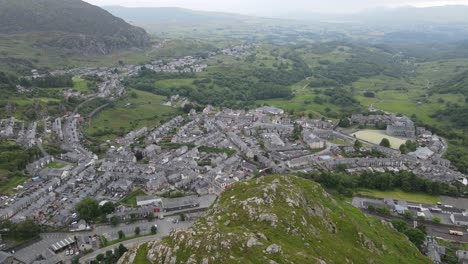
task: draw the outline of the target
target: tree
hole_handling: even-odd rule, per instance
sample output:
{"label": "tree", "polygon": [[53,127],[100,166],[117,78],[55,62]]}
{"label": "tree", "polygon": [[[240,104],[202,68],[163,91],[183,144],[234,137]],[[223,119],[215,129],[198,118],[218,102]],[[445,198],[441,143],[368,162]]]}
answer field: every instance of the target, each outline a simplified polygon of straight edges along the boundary
{"label": "tree", "polygon": [[105,254],[106,255],[106,259],[111,260],[112,260],[114,256],[112,251],[111,250],[107,250]]}
{"label": "tree", "polygon": [[151,234],[153,234],[153,235],[157,233],[157,228],[154,224],[151,228]]}
{"label": "tree", "polygon": [[346,128],[350,126],[351,125],[349,119],[350,118],[344,118],[340,119],[340,120],[338,125],[341,127]]}
{"label": "tree", "polygon": [[130,222],[133,223],[136,221],[136,215],[135,214],[131,214],[130,217]]}
{"label": "tree", "polygon": [[140,227],[136,227],[134,231],[136,236],[140,235],[141,229],[140,231]]}
{"label": "tree", "polygon": [[151,212],[149,213],[147,218],[149,222],[153,221],[155,217],[153,212]]}
{"label": "tree", "polygon": [[389,139],[385,138],[383,138],[380,143],[380,147],[381,146],[385,147],[390,148],[391,144],[390,146],[390,142]]}
{"label": "tree", "polygon": [[93,220],[99,216],[101,211],[100,212],[99,204],[96,199],[89,197],[88,197],[82,200],[77,204],[76,209],[80,215],[80,217],[88,222],[92,221]]}
{"label": "tree", "polygon": [[413,217],[411,212],[409,211],[405,211],[403,214],[404,218],[408,219],[412,219],[412,217]]}
{"label": "tree", "polygon": [[407,228],[407,223],[405,221],[398,219],[393,219],[391,222],[394,228],[398,231],[403,233]]}
{"label": "tree", "polygon": [[99,254],[96,256],[96,260],[99,262],[100,262],[104,259],[104,255],[103,254]]}
{"label": "tree", "polygon": [[103,214],[110,214],[114,212],[115,210],[115,204],[111,202],[107,202],[102,206],[100,207],[102,208],[100,208]]}
{"label": "tree", "polygon": [[362,146],[362,142],[358,140],[356,140],[354,144],[354,148],[357,150],[359,150]]}
{"label": "tree", "polygon": [[116,216],[112,216],[110,220],[112,226],[116,227],[120,222],[119,218]]}
{"label": "tree", "polygon": [[26,239],[35,237],[36,236],[40,233],[41,229],[34,221],[30,219],[26,219],[25,221],[21,222],[16,225],[13,226],[13,228],[12,232],[14,237]]}
{"label": "tree", "polygon": [[119,256],[119,257],[123,255],[124,253],[128,251],[128,250],[123,244],[119,244],[118,250]]}
{"label": "tree", "polygon": [[403,145],[400,145],[399,149],[402,154],[404,154],[408,153],[408,152],[407,148],[405,144],[401,144]]}
{"label": "tree", "polygon": [[434,223],[440,224],[441,222],[441,221],[440,217],[433,217],[433,219],[432,219]]}
{"label": "tree", "polygon": [[404,233],[408,238],[416,247],[420,248],[424,241],[426,236],[422,231],[416,228],[408,228],[408,229],[404,231]]}
{"label": "tree", "polygon": [[121,229],[120,231],[119,229],[118,234],[119,239],[121,239],[125,238],[125,235],[123,231]]}

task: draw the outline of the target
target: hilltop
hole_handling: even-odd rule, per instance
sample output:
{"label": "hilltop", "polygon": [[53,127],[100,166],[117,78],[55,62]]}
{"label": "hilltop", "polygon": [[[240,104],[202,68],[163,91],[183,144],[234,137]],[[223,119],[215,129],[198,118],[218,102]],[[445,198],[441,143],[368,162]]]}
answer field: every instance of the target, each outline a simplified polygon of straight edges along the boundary
{"label": "hilltop", "polygon": [[[210,210],[207,215],[199,220],[190,230],[172,232],[170,236],[147,245],[148,258],[154,263],[402,263],[430,263],[403,235],[394,230],[390,224],[365,216],[361,212],[349,205],[332,197],[317,183],[293,176],[269,176],[248,181],[239,182],[226,191]],[[132,263],[136,254],[136,249],[121,258],[119,263]]]}
{"label": "hilltop", "polygon": [[149,35],[142,29],[131,25],[100,8],[79,0],[0,0],[0,33],[13,37],[26,35],[34,40],[33,47],[39,48],[57,47],[71,52],[108,54],[116,50],[147,46],[150,42]]}

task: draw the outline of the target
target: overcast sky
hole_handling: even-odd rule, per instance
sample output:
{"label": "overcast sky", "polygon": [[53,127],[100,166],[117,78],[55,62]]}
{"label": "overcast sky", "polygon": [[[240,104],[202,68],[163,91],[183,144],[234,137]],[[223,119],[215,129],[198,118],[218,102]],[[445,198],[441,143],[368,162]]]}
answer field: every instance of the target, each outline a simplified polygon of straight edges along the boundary
{"label": "overcast sky", "polygon": [[266,15],[271,15],[284,14],[288,12],[327,12],[340,13],[355,12],[364,9],[383,7],[416,6],[421,7],[454,4],[461,4],[468,5],[468,0],[84,0],[90,3],[101,6],[110,5],[118,5],[130,7],[180,7],[198,10],[213,11],[220,11],[234,13]]}

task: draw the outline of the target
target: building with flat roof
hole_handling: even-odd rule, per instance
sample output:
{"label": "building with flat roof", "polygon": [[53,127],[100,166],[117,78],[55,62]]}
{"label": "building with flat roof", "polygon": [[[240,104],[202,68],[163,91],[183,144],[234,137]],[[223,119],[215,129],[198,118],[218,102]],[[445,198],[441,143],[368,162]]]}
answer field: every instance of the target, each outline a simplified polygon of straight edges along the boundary
{"label": "building with flat roof", "polygon": [[198,202],[198,197],[194,195],[190,196],[177,198],[162,198],[162,207],[165,212],[169,212],[174,211],[187,209],[199,207],[200,205],[199,200]]}

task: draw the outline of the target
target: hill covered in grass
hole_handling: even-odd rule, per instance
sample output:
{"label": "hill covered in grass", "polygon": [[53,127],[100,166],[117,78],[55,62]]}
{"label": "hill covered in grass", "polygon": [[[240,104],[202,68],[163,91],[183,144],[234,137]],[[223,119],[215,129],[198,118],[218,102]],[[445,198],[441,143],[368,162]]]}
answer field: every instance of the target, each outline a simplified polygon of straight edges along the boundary
{"label": "hill covered in grass", "polygon": [[57,47],[76,52],[85,53],[96,53],[107,54],[115,50],[136,47],[143,47],[149,45],[149,37],[143,29],[131,25],[100,8],[79,0],[0,0],[0,33],[13,36],[17,34],[33,34],[36,41],[33,45],[38,48],[51,47]]}
{"label": "hill covered in grass", "polygon": [[[239,182],[226,191],[210,210],[206,216],[202,218],[188,231],[177,231],[159,241],[147,244],[148,259],[153,263],[401,263],[430,263],[403,235],[399,233],[389,224],[364,215],[350,205],[333,198],[318,183],[292,176],[268,176],[252,180]],[[136,255],[136,249],[121,258],[119,263],[132,263]]]}

